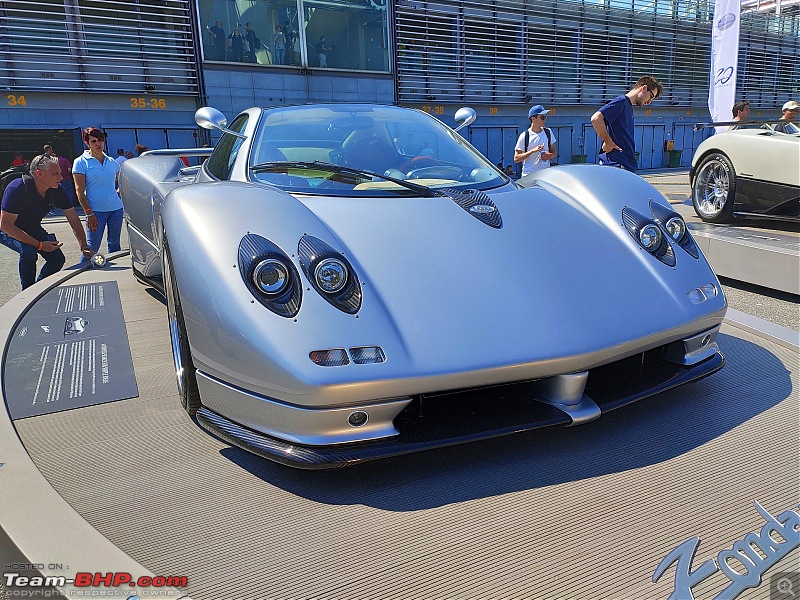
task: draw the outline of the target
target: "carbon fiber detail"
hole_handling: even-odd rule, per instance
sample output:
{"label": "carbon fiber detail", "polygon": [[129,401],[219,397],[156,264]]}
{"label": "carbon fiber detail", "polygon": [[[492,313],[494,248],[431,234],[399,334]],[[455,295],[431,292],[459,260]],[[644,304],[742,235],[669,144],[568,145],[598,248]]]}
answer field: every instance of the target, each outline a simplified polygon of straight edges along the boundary
{"label": "carbon fiber detail", "polygon": [[[651,211],[655,219],[661,227],[664,234],[668,236],[666,224],[671,218],[676,217],[683,219],[678,213],[652,200],[651,199],[650,204]],[[687,227],[683,237],[676,243],[681,247],[689,254],[696,259],[699,258],[699,250]]]}
{"label": "carbon fiber detail", "polygon": [[[647,218],[636,211],[627,207],[622,210],[622,217],[623,223],[636,242],[641,245],[639,237],[639,233],[646,225],[657,224],[652,220]],[[674,267],[676,263],[676,258],[674,252],[668,239],[669,236],[663,231],[663,227],[659,227],[662,229],[662,237],[661,242],[658,247],[653,251],[649,251],[652,255],[665,264],[669,266]]]}
{"label": "carbon fiber detail", "polygon": [[[353,314],[357,313],[361,306],[362,298],[362,293],[359,279],[353,267],[345,257],[323,241],[312,236],[304,235],[298,243],[298,255],[303,271],[314,289],[330,304],[346,313]],[[317,264],[328,258],[335,258],[346,265],[348,272],[348,280],[343,289],[335,293],[327,293],[320,288],[314,275]]]}
{"label": "carbon fiber detail", "polygon": [[479,190],[470,189],[466,190],[443,189],[442,192],[452,199],[472,216],[484,223],[494,228],[502,228],[502,218],[499,210],[487,194]]}
{"label": "carbon fiber detail", "polygon": [[[334,468],[428,449],[493,438],[554,425],[569,425],[572,418],[555,407],[538,401],[538,382],[532,381],[485,388],[460,390],[419,396],[395,418],[394,423],[399,432],[397,436],[370,441],[322,446],[304,446],[283,441],[254,431],[237,424],[203,407],[197,413],[197,419],[201,426],[228,443],[263,457],[289,466],[307,469]],[[590,371],[585,394],[605,412],[707,376],[722,368],[725,358],[718,352],[704,361],[690,366],[677,365],[664,360],[665,348],[661,347]]]}
{"label": "carbon fiber detail", "polygon": [[[264,306],[277,315],[289,318],[293,317],[298,313],[302,299],[302,288],[298,271],[283,251],[273,243],[263,237],[253,234],[246,234],[240,242],[238,256],[238,264],[241,276],[246,286],[253,296]],[[281,294],[274,297],[267,296],[257,289],[252,279],[253,269],[262,261],[269,258],[273,258],[282,261],[290,275],[290,281],[287,287]]]}

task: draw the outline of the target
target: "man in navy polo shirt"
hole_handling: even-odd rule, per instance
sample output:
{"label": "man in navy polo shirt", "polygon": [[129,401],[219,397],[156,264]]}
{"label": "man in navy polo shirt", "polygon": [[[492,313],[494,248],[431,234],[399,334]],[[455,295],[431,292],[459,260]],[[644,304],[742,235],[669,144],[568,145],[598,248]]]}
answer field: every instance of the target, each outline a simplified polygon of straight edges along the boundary
{"label": "man in navy polo shirt", "polygon": [[[3,194],[0,212],[0,243],[13,250],[19,254],[19,273],[21,285],[23,290],[38,281],[59,271],[64,266],[65,258],[60,248],[63,244],[58,241],[42,227],[41,222],[54,205],[62,209],[85,256],[89,258],[93,254],[89,246],[80,220],[63,188],[59,185],[62,180],[61,169],[55,156],[39,155],[30,162],[30,175],[25,175],[9,183]],[[39,254],[46,260],[37,279],[36,266]]]}
{"label": "man in navy polo shirt", "polygon": [[617,97],[604,106],[591,117],[592,125],[602,141],[601,152],[597,158],[600,164],[622,168],[635,173],[638,167],[635,155],[634,126],[634,117],[633,106],[644,107],[663,95],[663,86],[654,76],[644,76],[638,80],[633,88],[626,94]]}

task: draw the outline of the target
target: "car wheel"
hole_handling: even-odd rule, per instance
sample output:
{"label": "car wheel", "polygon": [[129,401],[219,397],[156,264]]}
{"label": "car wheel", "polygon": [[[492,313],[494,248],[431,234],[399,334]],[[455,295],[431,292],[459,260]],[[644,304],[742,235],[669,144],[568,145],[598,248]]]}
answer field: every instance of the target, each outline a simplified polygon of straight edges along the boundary
{"label": "car wheel", "polygon": [[715,223],[729,223],[733,218],[733,209],[736,190],[736,175],[731,161],[724,154],[714,153],[704,158],[699,165],[692,187],[692,199],[694,208],[698,216],[705,221]]}
{"label": "car wheel", "polygon": [[194,366],[191,357],[177,285],[172,267],[170,254],[166,236],[164,236],[162,247],[162,261],[164,290],[167,302],[168,323],[177,382],[180,399],[186,411],[193,416],[201,406]]}

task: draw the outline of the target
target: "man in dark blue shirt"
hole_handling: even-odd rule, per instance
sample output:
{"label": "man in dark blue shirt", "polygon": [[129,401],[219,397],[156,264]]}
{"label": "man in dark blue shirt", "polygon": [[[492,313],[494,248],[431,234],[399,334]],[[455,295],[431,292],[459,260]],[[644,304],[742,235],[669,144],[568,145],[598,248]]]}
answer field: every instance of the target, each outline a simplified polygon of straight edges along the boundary
{"label": "man in dark blue shirt", "polygon": [[[55,156],[39,155],[30,162],[30,173],[10,182],[4,191],[0,208],[0,243],[19,254],[19,275],[23,291],[35,282],[59,271],[64,266],[65,258],[60,248],[63,244],[58,241],[42,227],[41,222],[54,205],[63,211],[85,256],[91,257],[92,252],[87,243],[86,234],[67,194],[59,184],[62,180],[61,169]],[[36,274],[36,265],[39,253],[46,260],[37,279]]]}
{"label": "man in dark blue shirt", "polygon": [[642,107],[663,96],[663,88],[660,82],[653,76],[644,76],[638,80],[633,88],[626,94],[617,97],[604,106],[591,117],[592,125],[602,141],[601,152],[598,157],[601,164],[622,168],[635,173],[638,167],[635,155],[634,126],[633,105]]}

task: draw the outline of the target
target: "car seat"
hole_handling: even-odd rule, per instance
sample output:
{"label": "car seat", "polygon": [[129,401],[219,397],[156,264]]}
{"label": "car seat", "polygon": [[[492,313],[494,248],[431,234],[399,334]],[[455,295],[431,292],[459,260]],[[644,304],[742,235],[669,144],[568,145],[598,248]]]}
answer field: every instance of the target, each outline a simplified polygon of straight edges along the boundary
{"label": "car seat", "polygon": [[389,141],[373,133],[369,135],[346,140],[339,155],[338,160],[341,165],[373,172],[381,174],[390,169],[397,166],[402,160]]}
{"label": "car seat", "polygon": [[288,160],[284,153],[275,145],[272,143],[262,143],[258,150],[256,164],[260,164],[266,162],[279,162]]}

